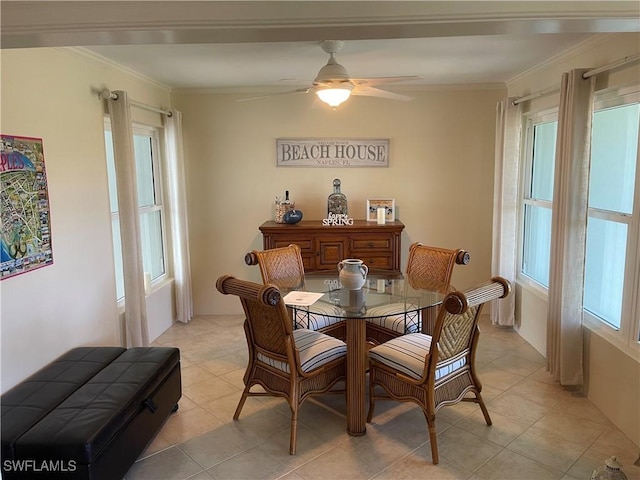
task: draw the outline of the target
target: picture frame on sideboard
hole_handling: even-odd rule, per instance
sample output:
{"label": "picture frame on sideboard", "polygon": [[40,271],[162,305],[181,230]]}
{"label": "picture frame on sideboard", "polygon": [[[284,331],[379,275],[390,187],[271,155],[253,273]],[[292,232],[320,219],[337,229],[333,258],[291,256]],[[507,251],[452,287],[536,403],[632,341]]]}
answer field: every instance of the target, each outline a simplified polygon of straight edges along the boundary
{"label": "picture frame on sideboard", "polygon": [[395,221],[395,198],[368,198],[367,200],[366,221],[377,221],[377,209],[381,207],[385,209],[385,222],[391,222]]}

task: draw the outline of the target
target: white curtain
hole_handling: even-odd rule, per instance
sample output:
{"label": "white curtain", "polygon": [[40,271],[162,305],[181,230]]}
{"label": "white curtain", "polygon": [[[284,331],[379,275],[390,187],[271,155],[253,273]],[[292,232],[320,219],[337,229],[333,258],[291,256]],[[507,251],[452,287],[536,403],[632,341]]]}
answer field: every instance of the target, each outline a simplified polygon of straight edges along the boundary
{"label": "white curtain", "polygon": [[[496,110],[496,126],[494,188],[493,223],[492,254],[492,276],[503,276],[515,286],[517,262],[518,203],[519,167],[519,158],[521,138],[522,113],[520,105],[513,105],[514,98],[504,98],[497,103]],[[504,299],[496,299],[491,302],[491,320],[494,325],[513,326],[515,318],[515,292]]]}
{"label": "white curtain", "polygon": [[583,79],[582,75],[588,69],[576,69],[562,75],[555,163],[551,241],[548,318],[547,323],[547,367],[554,379],[564,385],[583,385],[582,343],[583,292],[590,157],[590,139],[593,109],[593,97],[595,78]]}
{"label": "white curtain", "polygon": [[165,116],[165,140],[167,152],[168,179],[170,211],[173,252],[173,257],[176,309],[177,320],[186,323],[190,321],[193,315],[188,230],[183,147],[182,122],[182,113],[174,109],[171,116]]}
{"label": "white curtain", "polygon": [[129,347],[149,345],[144,279],[143,259],[141,248],[135,159],[130,108],[127,92],[121,91],[116,91],[117,99],[108,98],[108,104],[111,121],[118,199],[124,280],[125,304],[125,328],[126,344]]}

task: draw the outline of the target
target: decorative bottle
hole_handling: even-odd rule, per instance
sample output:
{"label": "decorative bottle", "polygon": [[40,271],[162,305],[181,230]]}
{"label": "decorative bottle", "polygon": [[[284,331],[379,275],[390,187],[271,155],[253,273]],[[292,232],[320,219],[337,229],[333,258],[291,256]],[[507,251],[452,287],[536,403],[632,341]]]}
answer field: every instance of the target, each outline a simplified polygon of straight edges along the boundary
{"label": "decorative bottle", "polygon": [[333,179],[333,193],[328,196],[327,209],[328,214],[348,214],[347,203],[347,198],[340,190],[341,183],[340,179]]}
{"label": "decorative bottle", "polygon": [[285,219],[284,217],[287,212],[295,209],[295,202],[289,199],[289,190],[285,191],[285,196],[284,200],[277,196],[275,203],[275,219],[274,219],[276,223],[285,223]]}

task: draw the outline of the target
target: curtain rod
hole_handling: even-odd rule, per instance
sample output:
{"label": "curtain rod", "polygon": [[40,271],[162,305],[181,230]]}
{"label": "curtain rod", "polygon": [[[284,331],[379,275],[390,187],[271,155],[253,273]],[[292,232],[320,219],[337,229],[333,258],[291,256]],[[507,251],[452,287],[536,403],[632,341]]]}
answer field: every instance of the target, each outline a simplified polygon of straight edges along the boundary
{"label": "curtain rod", "polygon": [[640,59],[640,54],[633,55],[627,56],[617,61],[602,67],[596,68],[584,73],[582,78],[586,79],[605,71],[611,70],[637,60]]}
{"label": "curtain rod", "polygon": [[[133,100],[129,100],[129,103],[133,106],[151,111],[165,115],[172,118],[172,112],[158,108],[139,102]],[[100,99],[117,99],[119,95],[107,89],[103,89],[99,94]]]}
{"label": "curtain rod", "polygon": [[[623,58],[604,66],[587,71],[582,76],[585,80],[600,73],[611,70],[629,63],[636,61],[640,58],[640,54],[634,54]],[[517,105],[526,101],[550,94],[560,90],[560,84],[547,88],[533,94],[517,98],[513,101],[513,105]]]}
{"label": "curtain rod", "polygon": [[513,101],[513,105],[517,105],[526,101],[553,93],[561,89],[560,85],[554,85],[556,86],[546,88],[535,93],[527,96],[517,98]]}

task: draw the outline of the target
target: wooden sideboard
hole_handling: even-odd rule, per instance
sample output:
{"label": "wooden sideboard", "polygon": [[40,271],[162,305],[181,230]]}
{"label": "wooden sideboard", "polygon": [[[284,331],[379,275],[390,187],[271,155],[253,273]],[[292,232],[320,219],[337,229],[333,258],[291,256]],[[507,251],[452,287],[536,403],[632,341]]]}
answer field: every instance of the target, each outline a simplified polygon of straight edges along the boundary
{"label": "wooden sideboard", "polygon": [[296,224],[284,224],[267,221],[258,228],[263,234],[263,246],[265,250],[295,244],[300,246],[306,273],[331,271],[337,269],[337,263],[346,258],[359,258],[369,267],[370,272],[379,272],[393,274],[401,274],[401,233],[405,225],[399,221],[389,222],[382,225],[364,220],[354,220],[353,225],[326,226],[319,220],[304,220]]}

